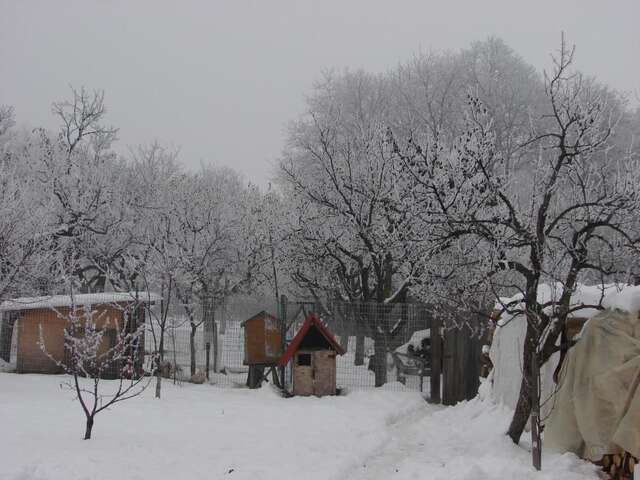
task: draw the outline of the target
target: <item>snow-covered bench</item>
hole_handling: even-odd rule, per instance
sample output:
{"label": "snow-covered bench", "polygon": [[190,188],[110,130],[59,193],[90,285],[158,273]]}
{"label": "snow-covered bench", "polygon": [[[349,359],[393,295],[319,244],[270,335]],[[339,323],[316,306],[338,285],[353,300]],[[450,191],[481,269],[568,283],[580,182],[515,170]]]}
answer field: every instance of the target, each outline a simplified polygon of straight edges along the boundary
{"label": "snow-covered bench", "polygon": [[396,370],[396,380],[402,383],[406,383],[406,375],[418,376],[420,379],[420,391],[423,392],[423,380],[425,376],[430,376],[430,371],[429,364],[426,358],[395,351],[391,353]]}

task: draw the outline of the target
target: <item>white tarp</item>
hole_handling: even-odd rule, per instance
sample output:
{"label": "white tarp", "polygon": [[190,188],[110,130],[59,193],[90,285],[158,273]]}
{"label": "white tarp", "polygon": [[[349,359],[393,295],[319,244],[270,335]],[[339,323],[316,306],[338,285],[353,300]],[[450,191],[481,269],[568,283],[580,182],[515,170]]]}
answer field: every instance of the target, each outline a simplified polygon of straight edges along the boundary
{"label": "white tarp", "polygon": [[634,313],[618,310],[607,310],[594,317],[585,325],[580,340],[568,353],[559,383],[559,389],[554,401],[554,407],[545,427],[544,438],[545,447],[563,452],[568,451],[597,462],[605,454],[613,454],[626,451],[640,458],[640,330],[640,319],[634,305],[624,305]]}

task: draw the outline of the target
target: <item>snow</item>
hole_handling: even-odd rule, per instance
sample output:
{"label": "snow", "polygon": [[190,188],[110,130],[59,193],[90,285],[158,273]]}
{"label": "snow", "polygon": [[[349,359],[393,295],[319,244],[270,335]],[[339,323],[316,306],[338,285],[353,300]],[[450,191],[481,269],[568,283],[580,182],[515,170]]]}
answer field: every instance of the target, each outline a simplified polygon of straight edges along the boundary
{"label": "snow", "polygon": [[530,466],[530,456],[526,449],[512,445],[504,434],[510,415],[509,409],[479,399],[452,407],[431,406],[414,392],[382,389],[354,392],[338,397],[284,399],[268,386],[258,390],[220,388],[209,385],[185,385],[178,387],[165,380],[162,400],[153,399],[153,389],[98,415],[91,441],[81,440],[85,419],[71,392],[59,388],[64,376],[0,374],[0,423],[5,441],[0,449],[0,479],[7,480],[143,479],[273,479],[372,480],[429,478],[453,480],[472,479],[595,479],[594,468],[570,455],[544,454],[542,473],[536,473]]}
{"label": "snow", "polygon": [[[165,380],[163,399],[153,399],[153,388],[147,389],[141,397],[127,401],[98,415],[91,441],[83,441],[84,417],[71,392],[59,388],[63,376],[0,374],[0,421],[5,437],[12,439],[0,447],[0,479],[17,479],[132,479],[145,478],[164,479],[187,478],[281,479],[285,478],[328,479],[337,472],[351,467],[354,461],[382,444],[387,427],[411,412],[424,407],[425,403],[417,393],[392,391],[354,392],[345,396],[318,398],[282,398],[268,387],[257,390],[220,388],[214,386],[185,384],[180,388]],[[233,468],[233,477],[225,476]]]}
{"label": "snow", "polygon": [[[640,286],[633,286],[625,284],[585,285],[579,283],[571,297],[571,307],[575,308],[584,305],[601,305],[606,308],[619,309],[634,312],[640,310]],[[556,301],[562,293],[562,283],[552,284],[541,284],[538,289],[538,302],[545,303]],[[503,305],[514,304],[509,305],[509,309],[519,308],[516,302],[522,300],[522,294],[518,293],[512,297],[502,298],[495,308],[500,311]],[[601,310],[594,308],[577,308],[570,316],[582,318],[590,318],[598,314]],[[507,315],[502,315],[498,325],[504,325],[512,318]],[[551,307],[547,307],[546,312],[551,313]]]}
{"label": "snow", "polygon": [[7,373],[15,371],[15,365],[11,364],[0,358],[0,373]]}
{"label": "snow", "polygon": [[625,310],[631,313],[637,313],[640,309],[640,286],[625,286],[624,288],[618,289],[605,297],[603,304],[606,308]]}
{"label": "snow", "polygon": [[408,354],[408,350],[409,346],[413,346],[414,349],[422,349],[422,340],[426,339],[430,339],[430,329],[426,329],[424,330],[419,330],[414,332],[408,342],[395,349],[395,351],[399,353]]}
{"label": "snow", "polygon": [[[522,376],[522,351],[526,330],[526,320],[517,318],[512,321],[505,322],[502,326],[496,328],[489,353],[493,368],[489,374],[488,381],[491,386],[491,398],[498,403],[502,403],[512,409],[515,408],[519,394]],[[542,401],[550,397],[554,391],[553,373],[559,357],[557,353],[552,356],[550,360],[541,367],[541,397]],[[543,417],[547,417],[553,402],[542,403],[541,412]]]}
{"label": "snow", "polygon": [[587,480],[598,478],[596,467],[581,460],[571,454],[558,454],[544,451],[542,471],[537,473],[531,466],[531,456],[526,443],[516,447],[505,434],[512,413],[508,408],[478,399],[447,408],[431,406],[413,413],[391,427],[384,447],[375,450],[347,475],[338,478],[353,480],[403,480],[418,479],[441,480],[463,480],[516,479],[520,480],[537,479]]}
{"label": "snow", "polygon": [[17,298],[5,301],[0,304],[0,311],[6,311],[27,310],[49,308],[64,307],[74,305],[93,305],[135,301],[136,298],[146,302],[154,302],[162,300],[160,296],[151,292],[108,292],[101,293],[66,295],[60,295],[33,297],[25,297]]}
{"label": "snow", "polygon": [[[527,324],[523,316],[513,316],[503,312],[496,328],[490,350],[490,357],[494,367],[489,377],[492,398],[498,402],[502,402],[511,408],[515,408],[522,378],[522,349]],[[605,308],[614,308],[634,312],[640,310],[640,286],[633,286],[622,284],[613,284],[590,286],[579,284],[571,298],[571,306],[602,304]],[[546,417],[553,405],[552,401],[544,402],[553,395],[555,388],[553,374],[560,354],[556,353],[541,369],[542,416]],[[552,285],[544,284],[538,288],[538,302],[546,303],[557,299],[561,293],[561,284]],[[589,319],[601,311],[594,308],[584,308],[575,311],[572,316]],[[501,298],[502,305],[521,300],[523,295],[517,294],[510,298]],[[501,305],[496,305],[496,309],[500,309]]]}

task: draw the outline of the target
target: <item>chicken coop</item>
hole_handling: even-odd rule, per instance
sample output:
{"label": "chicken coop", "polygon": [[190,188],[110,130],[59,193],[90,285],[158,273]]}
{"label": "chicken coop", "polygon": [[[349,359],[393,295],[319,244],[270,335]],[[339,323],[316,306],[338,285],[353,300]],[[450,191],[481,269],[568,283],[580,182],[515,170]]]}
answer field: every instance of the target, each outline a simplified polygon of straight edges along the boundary
{"label": "chicken coop", "polygon": [[280,323],[276,317],[264,311],[262,311],[241,323],[244,330],[244,357],[243,364],[249,366],[247,385],[251,388],[258,388],[261,384],[265,377],[265,369],[267,373],[272,372],[274,376],[274,380],[278,385],[275,369],[279,358],[282,352],[282,336]]}
{"label": "chicken coop", "polygon": [[[66,356],[65,335],[69,327],[69,318],[74,308],[83,315],[92,314],[96,320],[96,328],[105,332],[103,339],[97,350],[97,355],[102,355],[114,346],[119,334],[132,332],[145,322],[145,303],[153,303],[159,299],[157,295],[144,292],[131,293],[78,294],[73,296],[63,295],[40,297],[25,297],[8,300],[0,304],[0,311],[7,320],[2,323],[3,327],[0,333],[0,345],[12,345],[11,337],[15,337],[16,351],[15,365],[17,373],[62,373],[62,368],[58,363],[67,360]],[[136,344],[135,352],[130,352],[136,374],[142,374],[144,358],[144,336]],[[12,360],[9,352],[0,352],[5,361]],[[104,373],[116,377],[118,371]],[[43,352],[42,341],[48,353]],[[136,300],[136,295],[146,301]]]}
{"label": "chicken coop", "polygon": [[328,329],[314,314],[307,316],[302,326],[278,361],[279,365],[283,367],[292,362],[293,395],[308,396],[313,395],[318,396],[335,395],[337,390],[336,375],[336,356],[344,354],[345,350],[340,346]]}

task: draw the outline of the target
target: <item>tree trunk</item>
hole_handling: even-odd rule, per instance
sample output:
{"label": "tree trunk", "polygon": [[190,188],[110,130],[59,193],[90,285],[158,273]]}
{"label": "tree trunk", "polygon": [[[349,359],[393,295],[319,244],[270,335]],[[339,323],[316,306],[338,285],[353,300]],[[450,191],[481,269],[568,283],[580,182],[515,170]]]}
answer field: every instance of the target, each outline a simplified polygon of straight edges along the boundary
{"label": "tree trunk", "polygon": [[356,335],[356,343],[354,363],[355,366],[360,366],[364,365],[365,338],[365,336],[360,333]]}
{"label": "tree trunk", "polygon": [[190,341],[190,374],[191,376],[195,375],[196,371],[196,358],[195,337],[197,326],[193,323],[191,324]]}
{"label": "tree trunk", "polygon": [[375,387],[379,387],[383,385],[387,382],[387,348],[385,336],[383,333],[376,333],[374,337],[374,355],[370,362],[369,368],[374,371],[375,379]]}
{"label": "tree trunk", "polygon": [[348,351],[349,345],[349,338],[350,338],[348,333],[343,333],[340,337],[340,346],[346,351]]}
{"label": "tree trunk", "polygon": [[523,346],[523,360],[522,364],[523,372],[519,396],[514,413],[507,434],[515,444],[519,443],[522,434],[529,419],[531,412],[531,389],[533,380],[531,369],[533,352],[536,347],[535,337],[533,328],[528,323],[525,339]]}
{"label": "tree trunk", "polygon": [[91,438],[92,428],[93,428],[94,420],[93,416],[89,416],[91,417],[87,417],[86,424],[85,434],[84,439],[86,440]]}
{"label": "tree trunk", "polygon": [[156,373],[157,377],[155,393],[155,398],[161,399],[161,385],[162,371],[164,360],[164,332],[165,328],[163,323],[160,329],[160,339],[158,352],[157,363],[156,367],[157,369]]}
{"label": "tree trunk", "polygon": [[204,341],[213,344],[214,329],[215,321],[215,307],[214,302],[212,297],[205,297],[203,300],[203,319],[204,337]]}
{"label": "tree trunk", "polygon": [[156,379],[155,398],[161,399],[161,381],[162,377],[161,373],[161,369],[159,366],[156,373]]}

